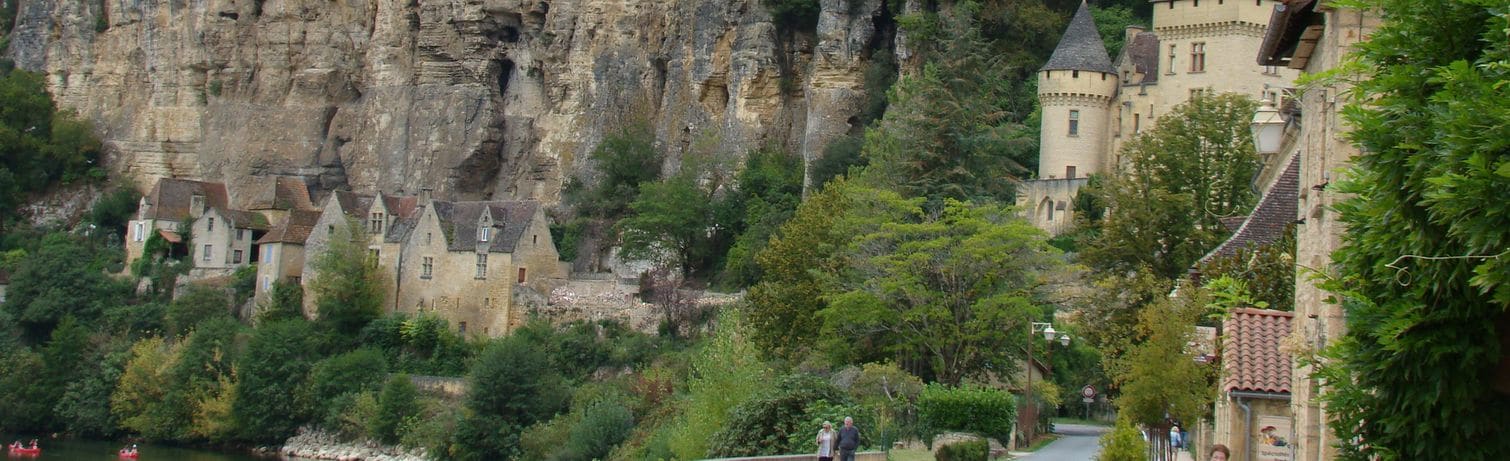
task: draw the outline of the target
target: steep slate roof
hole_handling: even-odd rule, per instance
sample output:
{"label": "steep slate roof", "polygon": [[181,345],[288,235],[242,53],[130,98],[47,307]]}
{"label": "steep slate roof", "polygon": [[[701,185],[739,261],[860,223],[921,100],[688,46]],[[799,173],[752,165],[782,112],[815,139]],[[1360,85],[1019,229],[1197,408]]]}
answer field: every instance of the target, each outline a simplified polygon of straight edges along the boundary
{"label": "steep slate roof", "polygon": [[1223,372],[1222,390],[1286,394],[1290,393],[1291,377],[1291,356],[1279,350],[1281,339],[1289,335],[1292,328],[1293,313],[1264,309],[1241,308],[1234,310],[1231,317],[1223,323]]}
{"label": "steep slate roof", "polygon": [[271,179],[257,182],[251,193],[237,202],[244,202],[242,208],[250,210],[291,210],[295,209],[306,210],[314,208],[307,186],[303,180],[295,177],[280,176]]}
{"label": "steep slate roof", "polygon": [[231,225],[235,228],[258,230],[268,230],[270,226],[266,217],[259,213],[254,212],[217,207],[216,210],[229,221]]}
{"label": "steep slate roof", "polygon": [[229,201],[225,185],[221,183],[213,183],[181,179],[162,178],[152,189],[144,199],[149,206],[140,218],[147,219],[182,221],[190,217],[191,198],[195,195],[203,195],[207,206],[219,209],[228,209]]}
{"label": "steep slate roof", "polygon": [[1115,70],[1086,3],[1082,1],[1081,5],[1071,20],[1054,52],[1041,70],[1081,70],[1117,74]]}
{"label": "steep slate roof", "polygon": [[1159,39],[1156,33],[1146,31],[1135,34],[1133,40],[1124,45],[1124,54],[1126,58],[1133,66],[1135,72],[1143,74],[1141,83],[1148,84],[1157,83],[1159,75]]}
{"label": "steep slate roof", "polygon": [[487,251],[495,253],[511,253],[539,206],[539,202],[533,201],[448,202],[434,201],[432,203],[448,241],[448,251],[476,251],[478,247],[477,232],[479,218],[485,211],[489,211],[493,217],[493,227],[502,229],[493,233],[487,245]]}
{"label": "steep slate roof", "polygon": [[356,218],[360,220],[365,219],[368,211],[374,201],[374,197],[369,195],[363,195],[348,191],[336,191],[332,195],[339,203],[342,210],[347,216]]}
{"label": "steep slate roof", "polygon": [[303,244],[318,221],[321,213],[317,210],[296,210],[291,211],[288,217],[281,223],[273,228],[256,242],[257,244],[280,243]]}
{"label": "steep slate roof", "polygon": [[1298,198],[1299,170],[1299,159],[1298,154],[1291,157],[1284,170],[1272,184],[1252,213],[1229,239],[1201,258],[1197,264],[1204,263],[1217,257],[1232,255],[1245,248],[1254,248],[1281,240],[1291,224],[1295,221]]}

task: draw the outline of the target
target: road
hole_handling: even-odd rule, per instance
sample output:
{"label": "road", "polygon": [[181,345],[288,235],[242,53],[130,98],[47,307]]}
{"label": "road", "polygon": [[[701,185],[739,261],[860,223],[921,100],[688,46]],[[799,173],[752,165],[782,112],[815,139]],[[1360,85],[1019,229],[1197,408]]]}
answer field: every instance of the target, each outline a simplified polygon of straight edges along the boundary
{"label": "road", "polygon": [[1110,429],[1109,427],[1071,424],[1055,424],[1056,432],[1062,437],[1033,453],[1017,459],[1036,461],[1091,461],[1099,451],[1099,436]]}

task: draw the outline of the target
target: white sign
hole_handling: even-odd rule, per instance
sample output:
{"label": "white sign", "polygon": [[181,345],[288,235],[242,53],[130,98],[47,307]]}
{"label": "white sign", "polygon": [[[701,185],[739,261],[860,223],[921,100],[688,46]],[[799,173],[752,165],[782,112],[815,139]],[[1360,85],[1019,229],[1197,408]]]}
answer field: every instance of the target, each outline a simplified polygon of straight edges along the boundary
{"label": "white sign", "polygon": [[1081,395],[1086,399],[1093,399],[1097,394],[1096,390],[1090,385],[1087,385],[1081,389]]}

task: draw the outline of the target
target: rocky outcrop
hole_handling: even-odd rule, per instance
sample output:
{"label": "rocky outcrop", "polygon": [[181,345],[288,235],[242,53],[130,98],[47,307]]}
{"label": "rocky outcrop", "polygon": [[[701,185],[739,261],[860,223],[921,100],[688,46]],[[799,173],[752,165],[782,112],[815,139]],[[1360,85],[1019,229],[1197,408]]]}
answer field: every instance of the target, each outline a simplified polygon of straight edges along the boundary
{"label": "rocky outcrop", "polygon": [[262,175],[299,175],[319,188],[412,193],[431,186],[444,198],[557,198],[565,179],[592,171],[586,156],[606,132],[636,116],[653,122],[659,143],[673,158],[697,143],[733,157],[765,144],[783,145],[813,160],[828,142],[849,132],[864,101],[863,77],[872,50],[886,48],[875,31],[883,0],[824,0],[816,33],[780,33],[759,0],[22,0],[8,55],[22,68],[43,72],[61,104],[94,119],[110,154],[109,166],[148,187],[156,177],[185,177],[227,182],[233,189]]}
{"label": "rocky outcrop", "polygon": [[284,456],[305,459],[349,461],[424,461],[428,458],[424,449],[404,449],[400,447],[386,446],[369,440],[359,441],[345,441],[333,434],[323,431],[301,428],[297,435],[288,439],[281,448],[274,450],[263,450]]}

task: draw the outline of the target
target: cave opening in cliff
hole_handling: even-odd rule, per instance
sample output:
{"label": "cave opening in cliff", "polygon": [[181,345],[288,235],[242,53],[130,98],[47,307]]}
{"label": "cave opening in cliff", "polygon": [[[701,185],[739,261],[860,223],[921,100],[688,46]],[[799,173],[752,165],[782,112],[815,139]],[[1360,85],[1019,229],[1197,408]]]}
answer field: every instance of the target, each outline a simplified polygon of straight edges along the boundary
{"label": "cave opening in cliff", "polygon": [[500,61],[500,68],[497,81],[498,85],[498,93],[500,97],[507,93],[510,78],[515,69],[515,65],[512,60],[505,58]]}

